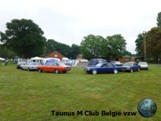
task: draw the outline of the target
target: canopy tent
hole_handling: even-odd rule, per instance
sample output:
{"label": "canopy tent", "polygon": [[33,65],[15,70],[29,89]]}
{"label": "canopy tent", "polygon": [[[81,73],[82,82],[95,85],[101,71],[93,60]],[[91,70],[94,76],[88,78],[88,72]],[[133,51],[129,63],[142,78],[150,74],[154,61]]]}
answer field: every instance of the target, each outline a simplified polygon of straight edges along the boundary
{"label": "canopy tent", "polygon": [[43,58],[39,57],[35,57],[31,58],[31,60],[43,60]]}
{"label": "canopy tent", "polygon": [[44,58],[38,57],[37,56],[30,59],[31,62],[35,62],[42,63],[43,59]]}
{"label": "canopy tent", "polygon": [[0,59],[1,61],[5,61],[5,59],[0,57]]}

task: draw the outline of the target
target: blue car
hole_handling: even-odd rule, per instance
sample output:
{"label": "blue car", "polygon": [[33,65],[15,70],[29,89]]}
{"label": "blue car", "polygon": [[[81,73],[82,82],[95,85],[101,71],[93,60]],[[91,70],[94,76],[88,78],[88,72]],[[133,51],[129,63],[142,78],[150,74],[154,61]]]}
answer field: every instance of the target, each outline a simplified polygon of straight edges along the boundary
{"label": "blue car", "polygon": [[85,69],[86,73],[90,73],[94,74],[101,73],[112,73],[117,74],[118,72],[118,70],[116,66],[115,66],[110,62],[103,62],[101,63],[96,64],[98,65],[92,66],[86,66]]}
{"label": "blue car", "polygon": [[140,66],[135,62],[127,62],[125,63],[124,63],[122,67],[122,71],[130,71],[128,72],[140,71]]}

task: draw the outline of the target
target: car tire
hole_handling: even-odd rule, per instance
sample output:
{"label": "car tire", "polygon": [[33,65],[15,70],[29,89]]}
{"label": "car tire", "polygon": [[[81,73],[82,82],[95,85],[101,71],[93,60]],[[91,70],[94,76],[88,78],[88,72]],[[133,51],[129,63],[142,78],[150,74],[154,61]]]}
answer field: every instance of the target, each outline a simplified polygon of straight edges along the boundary
{"label": "car tire", "polygon": [[130,69],[130,72],[133,73],[134,72],[133,69]]}
{"label": "car tire", "polygon": [[92,73],[93,74],[97,74],[97,70],[93,70]]}
{"label": "car tire", "polygon": [[54,72],[57,74],[59,73],[59,70],[56,69]]}
{"label": "car tire", "polygon": [[38,69],[39,72],[42,72],[42,69]]}
{"label": "car tire", "polygon": [[113,73],[116,74],[118,73],[118,70],[114,70]]}

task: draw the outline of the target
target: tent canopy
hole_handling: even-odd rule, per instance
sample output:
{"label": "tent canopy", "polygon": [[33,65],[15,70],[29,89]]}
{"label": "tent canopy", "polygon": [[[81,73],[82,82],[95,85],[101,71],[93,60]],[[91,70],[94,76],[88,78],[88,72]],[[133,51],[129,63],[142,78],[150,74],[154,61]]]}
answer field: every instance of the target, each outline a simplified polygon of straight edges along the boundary
{"label": "tent canopy", "polygon": [[35,57],[31,58],[31,60],[43,60],[43,58],[39,57]]}
{"label": "tent canopy", "polygon": [[4,61],[5,59],[0,57],[0,60]]}

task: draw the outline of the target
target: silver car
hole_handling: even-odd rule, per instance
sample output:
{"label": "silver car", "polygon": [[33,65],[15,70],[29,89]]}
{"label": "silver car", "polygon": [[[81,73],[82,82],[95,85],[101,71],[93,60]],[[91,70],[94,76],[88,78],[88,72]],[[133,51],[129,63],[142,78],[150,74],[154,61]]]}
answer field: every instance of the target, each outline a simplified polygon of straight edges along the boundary
{"label": "silver car", "polygon": [[34,70],[38,70],[38,68],[37,67],[41,65],[40,63],[36,62],[31,62],[27,63],[23,65],[21,65],[22,70],[29,70],[27,71]]}

